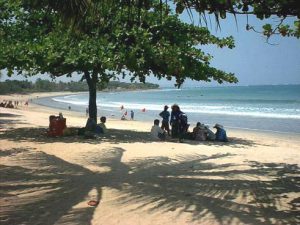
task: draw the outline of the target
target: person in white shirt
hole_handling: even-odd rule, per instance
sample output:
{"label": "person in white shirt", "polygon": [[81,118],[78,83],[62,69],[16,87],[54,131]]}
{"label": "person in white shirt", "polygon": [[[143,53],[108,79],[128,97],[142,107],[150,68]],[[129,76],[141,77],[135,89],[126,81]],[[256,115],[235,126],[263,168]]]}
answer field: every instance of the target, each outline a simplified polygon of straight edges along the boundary
{"label": "person in white shirt", "polygon": [[166,135],[164,130],[159,126],[159,122],[161,122],[157,119],[155,119],[154,122],[154,124],[151,129],[151,133],[152,137],[156,140],[164,140],[166,139]]}

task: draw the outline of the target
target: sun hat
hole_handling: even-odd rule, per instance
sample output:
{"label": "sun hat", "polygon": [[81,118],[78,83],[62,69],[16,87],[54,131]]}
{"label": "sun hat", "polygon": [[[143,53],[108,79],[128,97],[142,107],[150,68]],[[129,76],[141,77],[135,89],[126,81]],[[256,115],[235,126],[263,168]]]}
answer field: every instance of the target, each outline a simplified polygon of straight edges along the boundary
{"label": "sun hat", "polygon": [[223,128],[223,126],[217,123],[218,124],[214,124],[216,125],[212,128]]}
{"label": "sun hat", "polygon": [[178,108],[176,109],[180,110],[180,108],[178,104],[173,104],[171,107],[171,109]]}

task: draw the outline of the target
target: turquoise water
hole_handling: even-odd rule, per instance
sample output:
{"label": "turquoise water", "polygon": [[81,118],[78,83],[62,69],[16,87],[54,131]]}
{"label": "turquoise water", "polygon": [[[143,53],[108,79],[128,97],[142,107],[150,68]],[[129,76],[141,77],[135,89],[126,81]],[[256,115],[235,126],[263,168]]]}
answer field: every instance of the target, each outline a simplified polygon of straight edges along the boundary
{"label": "turquoise water", "polygon": [[[114,117],[120,117],[124,111],[119,110],[122,104],[127,111],[135,110],[135,116],[137,120],[152,120],[157,117],[158,112],[162,110],[164,105],[170,105],[177,103],[180,107],[189,116],[189,120],[192,124],[198,121],[211,125],[217,122],[229,127],[248,129],[253,129],[280,132],[293,132],[300,133],[300,85],[280,85],[276,86],[250,86],[228,87],[211,87],[176,89],[163,89],[146,91],[126,92],[104,93],[98,93],[97,99],[99,114]],[[88,102],[88,94],[79,94],[52,98],[57,104],[72,105],[75,110],[84,111]],[[147,109],[145,113],[141,112],[143,108]]]}

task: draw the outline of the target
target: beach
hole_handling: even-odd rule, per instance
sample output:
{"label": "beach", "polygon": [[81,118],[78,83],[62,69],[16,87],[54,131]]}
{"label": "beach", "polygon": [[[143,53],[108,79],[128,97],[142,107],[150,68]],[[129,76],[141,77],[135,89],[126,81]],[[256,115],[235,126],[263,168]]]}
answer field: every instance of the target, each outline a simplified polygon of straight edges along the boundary
{"label": "beach", "polygon": [[[180,143],[174,141],[160,142],[153,141],[150,136],[152,122],[145,120],[132,121],[130,120],[122,121],[118,118],[108,118],[107,123],[108,133],[95,139],[87,139],[77,136],[50,138],[46,134],[49,123],[49,116],[62,112],[67,121],[67,127],[84,127],[87,119],[83,112],[51,108],[34,104],[30,99],[49,97],[49,93],[37,93],[28,95],[0,96],[1,100],[5,99],[29,101],[29,105],[13,109],[0,108],[0,165],[1,169],[0,186],[0,225],[23,224],[93,224],[124,224],[128,225],[169,224],[299,224],[300,196],[300,135],[235,129],[228,129],[229,143],[185,141]],[[87,205],[91,199],[100,203],[95,206]],[[64,95],[72,93],[56,93],[52,95]]]}
{"label": "beach", "polygon": [[[234,129],[260,131],[276,133],[296,133],[300,135],[300,85],[263,85],[259,86],[232,86],[210,87],[194,87],[178,89],[172,88],[162,88],[150,90],[111,92],[98,92],[97,96],[98,116],[105,116],[111,118],[120,118],[127,110],[128,114],[133,110],[135,114],[135,119],[149,122],[153,122],[153,119],[161,119],[158,115],[163,109],[164,105],[170,106],[175,103],[179,105],[182,111],[187,114],[189,123],[193,125],[197,122],[203,123],[212,127],[216,123],[220,123],[227,128]],[[59,110],[65,110],[70,106],[73,111],[85,113],[88,103],[88,93],[80,93],[66,94],[62,96],[48,97],[41,96],[33,98],[33,102],[41,105],[50,106]]]}

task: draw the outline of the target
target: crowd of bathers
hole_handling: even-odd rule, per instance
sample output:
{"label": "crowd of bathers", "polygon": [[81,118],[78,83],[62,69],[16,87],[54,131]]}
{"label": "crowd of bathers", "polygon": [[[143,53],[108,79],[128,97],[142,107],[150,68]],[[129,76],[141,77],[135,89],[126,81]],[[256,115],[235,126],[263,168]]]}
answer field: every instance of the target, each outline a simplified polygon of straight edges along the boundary
{"label": "crowd of bathers", "polygon": [[173,104],[171,108],[171,114],[168,110],[169,108],[166,104],[163,111],[158,114],[162,119],[160,127],[160,120],[156,119],[154,120],[154,124],[151,129],[151,134],[154,139],[159,140],[165,140],[168,136],[174,139],[179,139],[180,143],[185,139],[200,141],[216,141],[227,142],[228,140],[226,132],[223,126],[219,124],[215,124],[213,128],[217,129],[215,133],[206,125],[201,123],[202,122],[197,122],[196,126],[194,127],[192,132],[189,131],[189,127],[188,118],[186,114],[180,110],[180,108],[177,104]]}
{"label": "crowd of bathers", "polygon": [[[0,107],[9,108],[19,108],[17,107],[23,103],[21,101],[13,100],[15,101],[9,100],[4,100],[0,103]],[[28,105],[28,101],[26,101],[24,105]]]}

